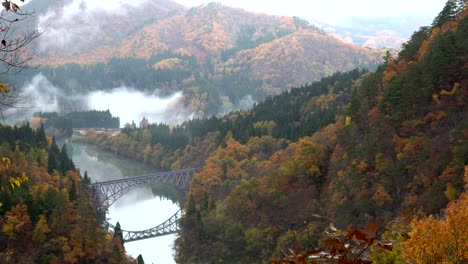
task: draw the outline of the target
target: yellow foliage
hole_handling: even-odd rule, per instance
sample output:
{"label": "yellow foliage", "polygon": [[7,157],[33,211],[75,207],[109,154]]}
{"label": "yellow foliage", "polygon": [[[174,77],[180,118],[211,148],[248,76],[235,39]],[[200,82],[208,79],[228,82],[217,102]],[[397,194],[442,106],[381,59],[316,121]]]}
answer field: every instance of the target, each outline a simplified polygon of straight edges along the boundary
{"label": "yellow foliage", "polygon": [[46,234],[52,231],[51,230],[48,226],[47,223],[47,221],[45,215],[41,214],[39,220],[36,225],[36,226],[33,231],[33,235],[32,238],[34,242],[43,242],[46,238]]}
{"label": "yellow foliage", "polygon": [[346,116],[345,123],[346,126],[349,126],[351,123],[351,117],[350,116]]}
{"label": "yellow foliage", "polygon": [[5,83],[0,83],[0,93],[8,94],[10,91],[8,87]]}
{"label": "yellow foliage", "polygon": [[468,165],[466,165],[465,168],[464,173],[465,189],[468,190]]}
{"label": "yellow foliage", "polygon": [[[28,181],[28,177],[24,171],[20,176],[15,177],[11,176],[8,180],[9,185],[10,185],[13,190],[16,188],[20,187],[23,183]],[[5,173],[7,176],[7,178],[10,173],[9,169],[11,164],[11,160],[7,157],[2,157],[3,164],[0,164],[4,166],[0,166],[0,171],[1,173]],[[6,186],[8,189],[8,185],[4,186],[0,186],[1,190],[4,191]],[[0,202],[0,207],[2,206],[2,202]]]}
{"label": "yellow foliage", "polygon": [[276,126],[276,123],[273,121],[260,121],[253,124],[254,129],[259,130],[264,130],[266,131],[268,135],[272,135],[273,131]]}
{"label": "yellow foliage", "polygon": [[415,223],[413,230],[409,234],[411,239],[402,243],[404,255],[407,259],[419,264],[428,263],[435,263],[441,260],[444,254],[442,245],[445,244],[440,235],[443,231],[439,222],[431,216],[426,219],[423,219]]}
{"label": "yellow foliage", "polygon": [[459,193],[451,183],[448,183],[446,189],[444,193],[449,201],[453,201],[458,198]]}
{"label": "yellow foliage", "polygon": [[14,239],[15,237],[14,233],[14,229],[12,225],[8,223],[5,223],[2,228],[3,233],[4,233],[10,237],[10,238]]}
{"label": "yellow foliage", "polygon": [[384,75],[383,82],[386,84],[392,80],[396,75],[397,77],[397,72],[392,70],[388,71],[386,71]]}
{"label": "yellow foliage", "polygon": [[27,206],[23,204],[19,204],[12,207],[11,210],[6,213],[6,220],[2,228],[2,231],[9,236],[10,239],[16,239],[17,235],[20,235],[24,232],[28,232],[31,223],[29,215]]}
{"label": "yellow foliage", "polygon": [[168,69],[183,68],[183,61],[177,58],[171,58],[169,59],[163,60],[154,64],[153,67],[155,69]]}
{"label": "yellow foliage", "polygon": [[27,175],[23,172],[21,176],[15,177],[10,177],[9,182],[13,190],[16,187],[20,187],[22,184],[23,183],[28,181],[28,179]]}
{"label": "yellow foliage", "polygon": [[440,95],[449,95],[451,96],[457,93],[460,87],[460,83],[456,82],[458,83],[455,83],[451,91],[449,92],[445,90],[442,90],[440,93]]}
{"label": "yellow foliage", "polygon": [[375,169],[379,172],[383,172],[389,162],[389,159],[385,157],[382,153],[378,153],[375,157]]}
{"label": "yellow foliage", "polygon": [[387,192],[383,186],[384,185],[379,185],[377,189],[372,198],[379,206],[383,206],[386,202],[391,203],[393,200],[389,194]]}
{"label": "yellow foliage", "polygon": [[432,36],[430,37],[435,38],[440,35],[441,31],[442,30],[438,27],[434,27],[436,28],[433,28],[432,32]]}
{"label": "yellow foliage", "polygon": [[368,167],[368,165],[365,161],[361,161],[359,162],[358,160],[355,160],[354,159],[353,164],[355,167],[358,173],[362,173],[365,172]]}
{"label": "yellow foliage", "polygon": [[4,163],[6,168],[8,168],[11,163],[10,159],[7,157],[3,157],[2,160]]}
{"label": "yellow foliage", "polygon": [[420,220],[414,223],[413,230],[409,233],[410,239],[402,243],[403,251],[406,258],[410,262],[419,264],[428,263],[467,263],[468,259],[468,194],[464,193],[457,201],[449,204],[446,210],[445,219],[436,219],[432,216]]}

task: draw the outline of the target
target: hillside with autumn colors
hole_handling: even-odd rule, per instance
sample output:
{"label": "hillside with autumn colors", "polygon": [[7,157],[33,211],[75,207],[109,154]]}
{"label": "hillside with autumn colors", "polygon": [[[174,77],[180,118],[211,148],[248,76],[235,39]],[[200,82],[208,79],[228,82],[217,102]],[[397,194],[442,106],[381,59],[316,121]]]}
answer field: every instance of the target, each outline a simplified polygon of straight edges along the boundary
{"label": "hillside with autumn colors", "polygon": [[[324,35],[326,34],[307,22],[296,17],[271,16],[263,14],[247,12],[242,9],[232,8],[216,3],[212,3],[188,9],[170,1],[158,1],[143,1],[142,6],[128,7],[120,14],[118,13],[111,16],[94,13],[89,13],[82,17],[79,23],[57,25],[61,20],[52,15],[67,11],[68,5],[58,6],[51,5],[45,14],[39,14],[41,24],[48,24],[48,32],[44,33],[46,38],[52,40],[54,32],[64,27],[71,32],[82,30],[86,32],[88,24],[101,30],[99,34],[86,36],[93,41],[79,40],[72,45],[57,49],[58,44],[38,44],[39,56],[43,58],[38,61],[47,65],[57,65],[69,63],[90,64],[101,62],[106,62],[111,58],[125,58],[129,57],[147,59],[165,52],[170,52],[175,54],[192,56],[202,63],[210,62],[214,64],[222,62],[238,51],[257,47],[261,44],[279,40],[285,36],[309,29]],[[374,64],[378,62],[378,55],[355,46],[356,56],[364,64]],[[316,48],[327,54],[326,43],[327,44],[351,46],[329,36],[320,40],[326,44]],[[301,38],[313,40],[318,36],[311,34],[300,34]],[[277,41],[276,45],[287,47],[289,41],[283,44]],[[323,57],[318,51],[311,50],[316,56]],[[75,37],[83,37],[78,31]],[[328,61],[332,58],[322,58]]]}
{"label": "hillside with autumn colors", "polygon": [[[344,263],[406,263],[464,263],[468,261],[468,212],[467,208],[468,160],[468,64],[468,9],[465,1],[449,0],[432,24],[415,32],[395,58],[388,52],[384,62],[373,72],[357,70],[333,74],[318,81],[271,96],[248,111],[235,111],[225,116],[191,120],[174,127],[162,124],[140,123],[140,127],[125,127],[118,136],[88,130],[86,140],[101,147],[161,168],[172,169],[196,167],[201,169],[193,178],[178,236],[174,246],[177,263],[304,263],[306,254],[297,249],[318,249],[309,252],[325,252],[325,256],[336,256]],[[261,65],[252,56],[261,56],[261,47],[266,45],[275,50],[274,42],[259,45],[258,52],[249,55],[244,50],[234,56],[248,56],[252,66]],[[283,37],[291,44],[300,42],[303,32]],[[368,247],[379,239],[386,240]]]}
{"label": "hillside with autumn colors", "polygon": [[1,227],[0,238],[0,263],[121,263],[125,260],[133,261],[125,255],[122,241],[118,238],[113,237],[102,228],[88,193],[87,186],[91,181],[86,175],[82,176],[66,153],[66,144],[60,149],[57,145],[54,138],[47,137],[43,126],[32,128],[27,124],[18,127],[0,126],[0,223]]}
{"label": "hillside with autumn colors", "polygon": [[[149,93],[157,93],[162,96],[182,92],[183,96],[178,102],[178,109],[185,109],[185,115],[200,118],[237,109],[245,109],[269,95],[277,94],[292,87],[315,81],[339,71],[347,71],[355,68],[374,69],[381,62],[384,52],[348,44],[328,34],[306,21],[296,17],[271,16],[213,3],[188,9],[168,0],[147,0],[138,5],[123,5],[118,10],[94,9],[76,5],[78,1],[48,2],[32,1],[23,8],[37,10],[37,24],[47,29],[32,49],[37,55],[34,62],[42,66],[13,79],[19,87],[29,84],[35,75],[41,74],[53,85],[68,95],[83,94],[125,86]],[[74,105],[71,101],[62,105]]]}

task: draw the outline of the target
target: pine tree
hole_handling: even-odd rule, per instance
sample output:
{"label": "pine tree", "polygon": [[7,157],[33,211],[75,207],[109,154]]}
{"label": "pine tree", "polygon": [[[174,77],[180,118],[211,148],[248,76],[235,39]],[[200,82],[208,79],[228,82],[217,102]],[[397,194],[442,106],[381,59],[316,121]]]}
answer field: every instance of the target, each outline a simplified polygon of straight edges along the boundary
{"label": "pine tree", "polygon": [[439,27],[440,27],[445,23],[449,21],[454,20],[456,16],[466,5],[465,0],[448,0],[446,4],[443,9],[434,20],[432,24],[432,28]]}
{"label": "pine tree", "polygon": [[87,171],[85,171],[83,179],[83,183],[86,185],[90,184],[91,182],[91,181],[88,175]]}
{"label": "pine tree", "polygon": [[193,196],[194,195],[190,195],[189,203],[186,214],[189,216],[191,216],[195,215],[197,211],[196,208],[195,202]]}
{"label": "pine tree", "polygon": [[41,122],[40,129],[39,127],[36,131],[36,141],[39,146],[45,148],[47,145],[47,140],[45,132],[44,124],[42,123]]}
{"label": "pine tree", "polygon": [[60,165],[59,163],[59,159],[60,151],[57,145],[54,137],[53,136],[49,151],[48,160],[48,172],[52,174],[55,169],[59,169]]}
{"label": "pine tree", "polygon": [[145,263],[143,258],[141,254],[139,255],[138,255],[137,259],[137,263],[140,264],[144,264]]}
{"label": "pine tree", "polygon": [[123,244],[123,235],[120,223],[118,222],[117,222],[115,227],[114,230],[113,238],[119,238],[122,242]]}

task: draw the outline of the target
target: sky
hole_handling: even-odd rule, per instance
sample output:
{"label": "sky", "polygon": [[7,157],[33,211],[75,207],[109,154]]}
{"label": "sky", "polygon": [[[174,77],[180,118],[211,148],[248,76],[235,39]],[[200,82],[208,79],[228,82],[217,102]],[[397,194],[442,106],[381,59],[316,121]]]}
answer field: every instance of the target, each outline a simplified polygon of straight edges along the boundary
{"label": "sky", "polygon": [[[286,0],[218,0],[217,2],[233,7],[239,7],[249,11],[265,13],[272,15],[276,15],[297,16],[304,19],[316,21],[322,21],[334,25],[343,25],[353,18],[385,18],[408,17],[421,19],[421,22],[425,22],[424,26],[430,23],[433,19],[443,8],[447,0],[394,0],[390,1],[386,0]],[[205,0],[174,0],[187,7],[196,6],[210,2]]]}

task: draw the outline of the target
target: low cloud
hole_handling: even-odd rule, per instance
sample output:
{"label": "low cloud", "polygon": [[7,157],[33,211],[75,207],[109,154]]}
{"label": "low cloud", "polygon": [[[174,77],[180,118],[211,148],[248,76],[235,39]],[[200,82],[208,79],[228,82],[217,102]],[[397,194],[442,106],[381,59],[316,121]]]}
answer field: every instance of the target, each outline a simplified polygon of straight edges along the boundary
{"label": "low cloud", "polygon": [[50,82],[46,77],[41,74],[38,74],[28,83],[21,89],[20,102],[15,108],[9,109],[6,113],[6,117],[8,115],[9,123],[13,123],[18,120],[30,119],[35,112],[58,112],[65,113],[73,111],[80,111],[88,108],[85,98],[80,96],[64,94],[59,88],[50,83]]}
{"label": "low cloud", "polygon": [[400,36],[397,31],[391,30],[380,30],[373,36],[362,36],[362,38],[367,40],[361,45],[365,47],[379,48],[384,47],[397,49],[401,48],[402,44],[406,41],[406,39]]}
{"label": "low cloud", "polygon": [[157,91],[154,93],[145,93],[133,88],[124,87],[120,87],[104,91],[97,91],[86,94],[75,95],[71,93],[66,93],[59,87],[54,86],[44,75],[38,74],[27,84],[22,88],[23,103],[16,109],[11,109],[4,114],[9,118],[9,123],[13,123],[19,120],[30,120],[35,112],[57,112],[62,114],[66,114],[75,111],[100,110],[110,110],[112,115],[120,117],[121,125],[133,122],[137,123],[144,117],[151,123],[155,123],[160,122],[173,124],[182,122],[190,118],[190,113],[183,105],[183,96],[182,92],[176,92],[168,96],[160,96]]}
{"label": "low cloud", "polygon": [[187,117],[184,113],[185,111],[180,107],[182,98],[183,97],[182,92],[178,92],[166,97],[161,97],[156,93],[150,94],[141,92],[131,88],[124,87],[120,87],[107,91],[99,91],[90,93],[87,97],[90,109],[103,110],[109,109],[112,114],[120,117],[121,125],[122,126],[126,123],[130,123],[133,121],[138,124],[139,121],[144,117],[151,123],[161,122],[168,123],[178,123],[187,119]]}
{"label": "low cloud", "polygon": [[251,95],[246,95],[240,100],[238,104],[238,108],[241,110],[248,110],[252,108],[255,103],[255,101]]}
{"label": "low cloud", "polygon": [[90,44],[101,38],[102,32],[102,23],[109,23],[107,19],[102,19],[103,16],[117,15],[124,16],[129,8],[134,8],[142,5],[146,0],[136,0],[132,1],[116,0],[102,0],[98,1],[88,0],[73,0],[62,6],[53,5],[44,15],[39,16],[38,25],[39,29],[46,29],[46,31],[41,37],[41,41],[39,44],[39,50],[43,52],[52,49],[65,49],[69,52],[77,52],[89,48]]}

